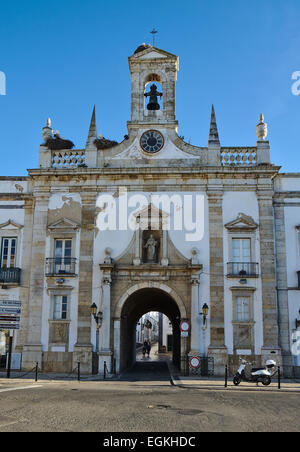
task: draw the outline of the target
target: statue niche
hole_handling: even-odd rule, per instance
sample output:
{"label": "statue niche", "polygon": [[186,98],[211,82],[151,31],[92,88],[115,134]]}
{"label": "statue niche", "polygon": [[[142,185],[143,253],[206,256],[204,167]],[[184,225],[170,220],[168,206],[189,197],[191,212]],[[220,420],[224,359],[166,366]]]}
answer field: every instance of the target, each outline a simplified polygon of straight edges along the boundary
{"label": "statue niche", "polygon": [[151,264],[155,263],[159,263],[160,240],[160,235],[159,231],[144,231],[143,238],[143,263],[149,263]]}

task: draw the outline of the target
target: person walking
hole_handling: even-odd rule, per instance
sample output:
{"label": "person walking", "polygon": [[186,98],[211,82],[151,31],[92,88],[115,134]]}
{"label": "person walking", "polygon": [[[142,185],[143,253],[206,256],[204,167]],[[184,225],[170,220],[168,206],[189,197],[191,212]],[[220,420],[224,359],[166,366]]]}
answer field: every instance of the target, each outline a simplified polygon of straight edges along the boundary
{"label": "person walking", "polygon": [[151,347],[151,343],[149,339],[147,342],[147,351],[148,359],[150,357]]}
{"label": "person walking", "polygon": [[144,358],[145,358],[146,353],[148,349],[148,346],[147,341],[144,341],[142,352]]}

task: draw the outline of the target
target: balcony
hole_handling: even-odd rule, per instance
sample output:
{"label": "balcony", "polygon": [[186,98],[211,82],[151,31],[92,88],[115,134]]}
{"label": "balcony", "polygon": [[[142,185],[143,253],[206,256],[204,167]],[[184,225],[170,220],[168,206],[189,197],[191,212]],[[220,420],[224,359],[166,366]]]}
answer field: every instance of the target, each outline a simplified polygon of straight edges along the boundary
{"label": "balcony", "polygon": [[243,263],[236,262],[232,263],[228,263],[227,266],[227,277],[234,278],[258,278],[259,276],[259,268],[258,263]]}
{"label": "balcony", "polygon": [[75,258],[71,258],[67,257],[69,258],[47,258],[46,261],[46,276],[75,276],[76,272],[76,260]]}
{"label": "balcony", "polygon": [[7,285],[20,285],[21,273],[21,269],[17,268],[0,268],[0,285],[6,286]]}

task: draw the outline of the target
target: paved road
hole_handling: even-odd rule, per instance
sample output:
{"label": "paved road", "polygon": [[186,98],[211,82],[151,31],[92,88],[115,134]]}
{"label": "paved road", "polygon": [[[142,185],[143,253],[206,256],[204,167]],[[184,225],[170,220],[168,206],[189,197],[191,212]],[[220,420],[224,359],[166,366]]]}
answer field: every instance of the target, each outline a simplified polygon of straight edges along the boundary
{"label": "paved road", "polygon": [[300,394],[257,392],[234,392],[198,390],[194,388],[184,389],[172,386],[166,381],[148,381],[54,382],[38,382],[37,386],[27,381],[18,383],[19,388],[12,382],[2,385],[3,391],[0,395],[0,432],[79,432],[173,432],[264,431],[300,431]]}

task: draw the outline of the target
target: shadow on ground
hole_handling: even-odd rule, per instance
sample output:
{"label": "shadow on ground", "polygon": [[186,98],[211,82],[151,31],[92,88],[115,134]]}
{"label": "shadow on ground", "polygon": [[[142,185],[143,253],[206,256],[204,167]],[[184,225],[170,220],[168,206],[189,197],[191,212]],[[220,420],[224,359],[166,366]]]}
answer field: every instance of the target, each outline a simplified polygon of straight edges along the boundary
{"label": "shadow on ground", "polygon": [[153,361],[143,362],[140,361],[135,363],[133,367],[125,372],[120,376],[120,380],[123,381],[133,382],[140,381],[170,381],[171,377],[169,371],[168,366],[166,362]]}

